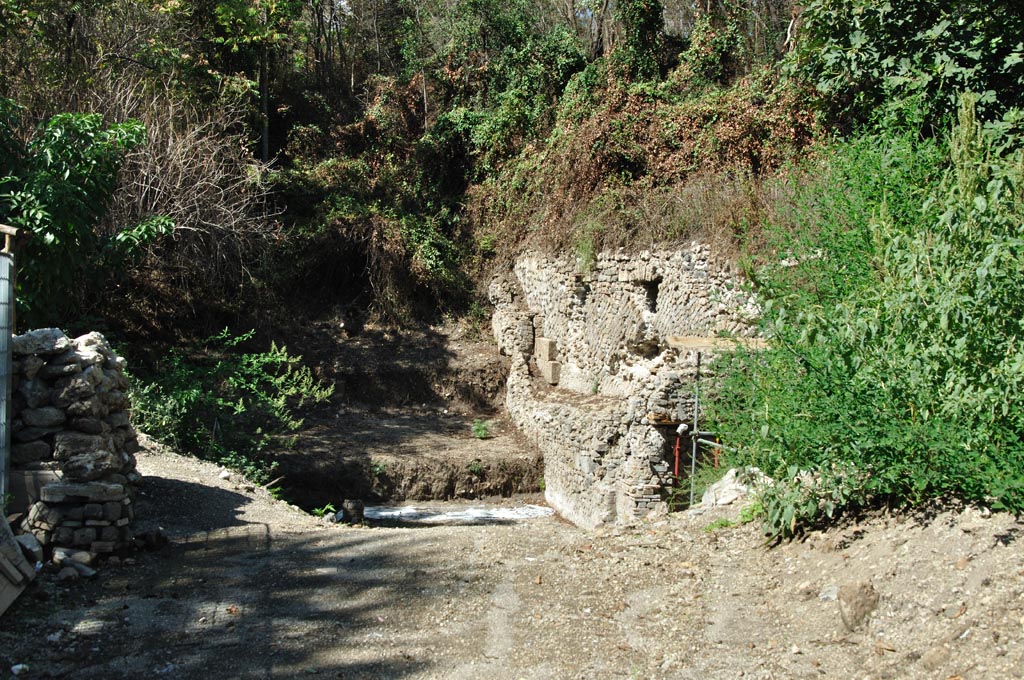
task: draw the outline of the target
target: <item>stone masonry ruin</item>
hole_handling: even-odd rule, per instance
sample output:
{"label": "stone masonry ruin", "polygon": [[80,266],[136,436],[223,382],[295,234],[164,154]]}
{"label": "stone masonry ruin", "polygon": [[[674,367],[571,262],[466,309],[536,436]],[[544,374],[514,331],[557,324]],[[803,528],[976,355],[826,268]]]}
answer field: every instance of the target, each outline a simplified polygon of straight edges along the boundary
{"label": "stone masonry ruin", "polygon": [[706,353],[718,344],[713,338],[725,334],[748,338],[755,334],[756,304],[738,284],[739,276],[728,262],[714,258],[707,246],[697,243],[665,252],[602,253],[590,267],[582,268],[574,257],[527,254],[519,258],[510,274],[494,279],[488,293],[494,306],[493,329],[501,351],[512,358],[505,402],[513,421],[545,454],[545,497],[564,517],[587,529],[665,509],[665,498],[673,481],[669,455],[675,436],[674,422],[693,422],[693,388],[698,350]]}
{"label": "stone masonry ruin", "polygon": [[138,450],[138,441],[129,419],[128,381],[124,374],[126,361],[114,353],[102,335],[94,332],[71,340],[57,328],[35,330],[12,338],[12,407],[11,488],[15,498],[14,510],[29,509],[21,529],[34,535],[43,546],[72,548],[99,554],[117,551],[131,545],[135,487],[141,476],[136,472],[134,453]]}

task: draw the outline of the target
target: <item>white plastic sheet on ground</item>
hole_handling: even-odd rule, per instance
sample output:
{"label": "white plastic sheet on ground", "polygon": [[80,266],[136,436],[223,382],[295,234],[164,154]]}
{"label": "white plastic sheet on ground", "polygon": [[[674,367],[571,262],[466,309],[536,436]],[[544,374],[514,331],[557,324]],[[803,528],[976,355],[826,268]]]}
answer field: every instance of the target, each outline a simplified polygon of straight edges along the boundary
{"label": "white plastic sheet on ground", "polygon": [[367,506],[364,511],[364,517],[373,520],[386,520],[407,522],[442,523],[471,522],[478,523],[493,521],[520,521],[552,516],[555,511],[551,508],[530,504],[518,506],[500,507],[473,506],[454,509],[436,509],[412,506]]}

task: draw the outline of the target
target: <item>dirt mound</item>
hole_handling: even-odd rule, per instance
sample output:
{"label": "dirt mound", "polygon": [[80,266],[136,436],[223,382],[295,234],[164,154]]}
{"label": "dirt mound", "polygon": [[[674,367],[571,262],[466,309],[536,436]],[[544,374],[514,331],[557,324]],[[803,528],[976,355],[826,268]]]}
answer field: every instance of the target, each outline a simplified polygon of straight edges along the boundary
{"label": "dirt mound", "polygon": [[338,405],[336,413],[314,419],[296,436],[294,447],[278,455],[281,488],[287,497],[308,510],[330,503],[338,507],[344,498],[359,498],[372,501],[472,498],[539,491],[543,478],[543,458],[502,415],[479,414],[442,406],[419,405],[405,408],[372,407],[357,403],[352,405]]}
{"label": "dirt mound", "polygon": [[338,317],[308,323],[294,330],[287,340],[289,349],[303,356],[304,362],[314,367],[319,376],[334,383],[336,387],[335,402],[343,404],[357,403],[369,406],[404,407],[426,403],[489,412],[500,405],[508,370],[508,360],[499,354],[487,328],[460,323],[437,326],[396,327],[376,324],[359,325]]}

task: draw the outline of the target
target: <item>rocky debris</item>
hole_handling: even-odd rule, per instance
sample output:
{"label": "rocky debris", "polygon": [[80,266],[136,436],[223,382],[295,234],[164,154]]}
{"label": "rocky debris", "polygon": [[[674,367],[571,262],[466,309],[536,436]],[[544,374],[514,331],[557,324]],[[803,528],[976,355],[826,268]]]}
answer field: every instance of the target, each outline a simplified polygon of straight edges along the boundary
{"label": "rocky debris", "polygon": [[60,568],[56,576],[57,582],[63,582],[77,580],[80,576],[79,571],[71,566]]}
{"label": "rocky debris", "polygon": [[[60,329],[54,328],[45,328],[28,331],[24,334],[13,336],[11,340],[11,350],[14,355],[41,355],[37,358],[63,353],[71,347],[70,341]],[[36,371],[43,364],[36,362]]]}
{"label": "rocky debris", "polygon": [[770,484],[771,480],[756,467],[749,467],[742,470],[735,468],[729,469],[721,479],[708,487],[702,496],[701,503],[704,507],[726,506],[747,497],[758,489]]}
{"label": "rocky debris", "polygon": [[134,547],[141,550],[158,550],[169,544],[169,539],[163,530],[159,528],[150,529],[139,534],[134,537]]}
{"label": "rocky debris", "polygon": [[838,599],[839,591],[839,586],[836,584],[829,584],[822,589],[817,598],[822,601],[835,601]]}
{"label": "rocky debris", "polygon": [[95,553],[108,553],[131,544],[134,487],[140,478],[135,469],[138,440],[129,418],[128,382],[124,372],[126,362],[113,351],[100,333],[90,333],[70,340],[57,328],[34,330],[14,338],[12,401],[12,475],[34,476],[40,472],[55,473],[59,480],[43,485],[33,497],[23,527],[44,546],[67,546]]}
{"label": "rocky debris", "polygon": [[15,536],[15,541],[19,543],[26,558],[30,560],[33,564],[42,562],[44,557],[43,547],[33,534],[23,534]]}
{"label": "rocky debris", "polygon": [[838,595],[839,608],[842,621],[847,630],[852,631],[858,629],[877,607],[879,602],[879,596],[872,584],[866,581],[845,584],[839,588]]}
{"label": "rocky debris", "polygon": [[69,565],[72,561],[86,566],[90,566],[95,562],[96,554],[86,551],[58,547],[53,550],[52,560],[55,565]]}
{"label": "rocky debris", "polygon": [[926,652],[921,656],[920,663],[927,671],[936,671],[946,664],[951,659],[951,652],[949,648],[944,645],[937,645]]}
{"label": "rocky debris", "polygon": [[338,514],[338,521],[353,524],[362,524],[364,521],[364,513],[365,507],[363,501],[358,499],[345,499],[342,504],[342,509]]}
{"label": "rocky debris", "polygon": [[94,578],[98,572],[90,567],[80,562],[71,559],[67,564],[77,572],[80,577],[85,578]]}

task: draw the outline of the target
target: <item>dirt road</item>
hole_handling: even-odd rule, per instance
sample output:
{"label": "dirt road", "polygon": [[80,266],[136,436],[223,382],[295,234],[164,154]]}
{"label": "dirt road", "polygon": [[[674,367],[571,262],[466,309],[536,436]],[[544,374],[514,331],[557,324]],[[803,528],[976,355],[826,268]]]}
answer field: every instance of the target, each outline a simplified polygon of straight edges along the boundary
{"label": "dirt road", "polygon": [[[0,620],[0,673],[19,663],[28,666],[18,677],[117,678],[544,678],[1021,678],[1024,667],[1024,524],[976,510],[945,511],[932,518],[875,518],[768,551],[754,526],[710,528],[717,514],[677,515],[618,530],[587,534],[554,517],[504,525],[384,529],[330,526],[233,479],[220,479],[217,467],[164,452],[140,456],[140,469],[148,476],[139,512],[162,524],[172,541],[160,551],[138,554],[134,564],[100,565],[97,579],[59,584],[48,574]],[[877,604],[854,631],[843,622],[857,604],[857,584],[868,584]]]}

